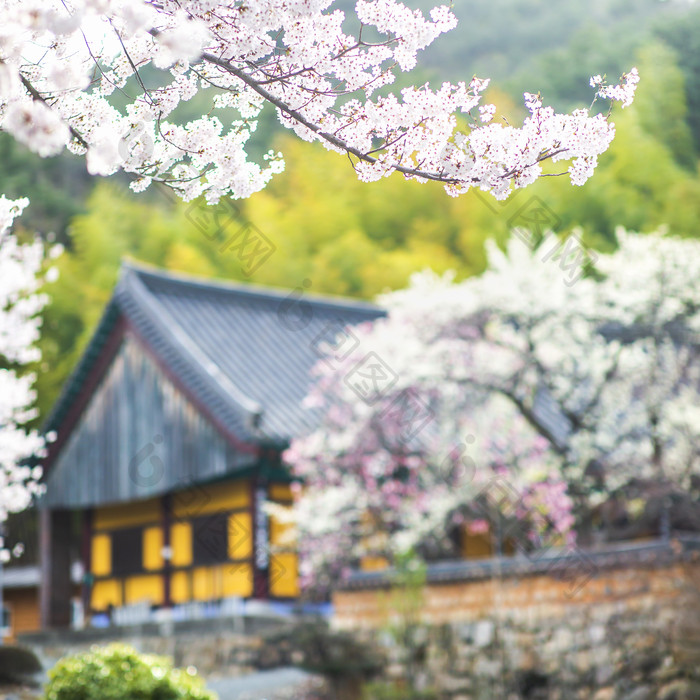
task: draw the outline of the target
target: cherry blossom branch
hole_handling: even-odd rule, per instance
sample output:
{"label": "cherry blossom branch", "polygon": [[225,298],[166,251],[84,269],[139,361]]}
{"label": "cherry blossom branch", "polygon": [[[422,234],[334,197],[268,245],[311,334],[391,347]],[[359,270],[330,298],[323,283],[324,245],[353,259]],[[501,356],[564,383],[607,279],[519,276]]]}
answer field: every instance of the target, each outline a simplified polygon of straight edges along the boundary
{"label": "cherry blossom branch", "polygon": [[[205,61],[218,66],[238,78],[268,102],[302,125],[312,131],[332,145],[354,156],[362,161],[374,164],[380,162],[371,153],[387,146],[387,143],[366,153],[350,145],[344,140],[322,130],[320,126],[304,117],[298,110],[292,108],[282,100],[274,96],[257,81],[242,70],[236,67],[229,61],[205,52],[202,57]],[[458,184],[462,181],[457,178],[445,176],[441,174],[395,164],[392,169],[405,175],[450,184]],[[567,151],[565,147],[539,155],[533,164],[538,164]],[[510,179],[523,170],[515,168],[499,176],[499,179]],[[392,143],[398,141],[404,134],[400,134]],[[473,178],[471,182],[478,182],[478,178]]]}
{"label": "cherry blossom branch", "polygon": [[[360,179],[368,183],[395,172],[416,180],[441,182],[454,197],[475,186],[504,200],[514,186],[523,188],[543,176],[541,162],[567,160],[572,184],[583,184],[595,170],[598,156],[609,147],[615,130],[606,118],[581,110],[562,116],[543,106],[538,95],[525,95],[529,115],[521,127],[492,122],[495,106],[479,104],[489,81],[476,79],[432,90],[428,84],[375,98],[378,89],[393,83],[396,70],[408,71],[415,66],[418,54],[457,23],[448,7],[435,7],[428,15],[409,9],[400,0],[358,1],[355,8],[360,27],[359,36],[348,36],[342,28],[345,13],[308,3],[245,5],[235,2],[198,3],[193,0],[166,3],[143,0],[116,3],[88,0],[74,8],[62,0],[64,12],[33,0],[31,12],[18,0],[7,0],[3,20],[8,29],[0,37],[0,108],[0,127],[41,156],[56,155],[63,147],[85,156],[89,173],[107,176],[119,170],[143,176],[131,185],[138,192],[154,180],[170,181],[187,178],[179,192],[187,200],[204,195],[211,204],[223,196],[246,197],[264,187],[283,167],[282,154],[269,152],[263,165],[249,162],[246,147],[252,124],[266,102],[276,107],[282,124],[307,141],[320,140],[330,149],[347,154]],[[221,89],[213,109],[229,106],[239,110],[244,121],[227,131],[211,110],[183,126],[166,122],[177,106],[211,84]],[[620,85],[611,87],[595,79],[597,96],[630,104],[639,77],[631,70]],[[141,91],[122,112],[107,98],[133,78]],[[90,34],[98,18],[113,28],[115,41],[94,51]],[[150,90],[143,81],[142,68],[149,65],[171,74],[172,82]],[[479,115],[463,134],[456,132],[458,113],[469,114],[478,107]],[[367,27],[383,37],[372,43],[363,39]],[[36,60],[36,43],[47,48]]]}
{"label": "cherry blossom branch", "polygon": [[[50,108],[51,106],[48,102],[34,87],[24,75],[20,74],[20,79],[22,84],[33,99],[33,100],[42,104]],[[87,148],[88,144],[77,130],[68,124],[68,128],[72,137],[83,147]],[[3,62],[0,58],[0,64]]]}

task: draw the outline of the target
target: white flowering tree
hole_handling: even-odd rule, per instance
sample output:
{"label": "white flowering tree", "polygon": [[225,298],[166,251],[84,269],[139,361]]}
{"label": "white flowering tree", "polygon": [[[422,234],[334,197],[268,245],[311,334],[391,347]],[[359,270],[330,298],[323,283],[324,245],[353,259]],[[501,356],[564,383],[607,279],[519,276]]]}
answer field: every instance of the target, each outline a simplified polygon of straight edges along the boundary
{"label": "white flowering tree", "polygon": [[479,529],[482,510],[475,507],[499,481],[494,500],[515,504],[512,517],[519,519],[535,545],[541,524],[571,541],[577,518],[636,480],[679,492],[690,487],[700,464],[700,297],[695,283],[700,273],[700,242],[619,232],[617,252],[596,259],[596,275],[581,277],[575,285],[565,283],[569,253],[551,254],[551,238],[533,251],[514,236],[505,253],[492,245],[486,273],[460,283],[428,272],[415,276],[409,288],[381,298],[389,317],[346,332],[327,348],[328,356],[319,364],[307,404],[319,411],[320,425],[312,434],[294,441],[285,456],[304,486],[298,486],[295,513],[307,581],[320,571],[333,577],[368,554],[389,555],[415,546],[444,556],[454,552],[448,531],[465,519]]}
{"label": "white flowering tree", "polygon": [[[203,194],[213,203],[223,196],[245,197],[262,188],[284,166],[280,154],[270,152],[262,165],[249,161],[245,148],[264,103],[275,106],[280,122],[304,139],[349,156],[361,180],[372,181],[397,171],[412,179],[441,181],[452,196],[476,186],[504,199],[512,187],[524,187],[542,175],[542,161],[567,161],[572,183],[585,183],[615,134],[609,116],[580,109],[569,115],[557,114],[536,95],[525,94],[528,117],[519,128],[494,119],[495,107],[481,102],[488,80],[405,88],[398,95],[379,90],[394,82],[396,70],[407,71],[415,67],[418,53],[457,23],[447,6],[435,7],[427,17],[394,0],[357,0],[350,34],[344,13],[332,7],[332,0],[235,0],[228,2],[194,0],[0,0],[0,128],[43,157],[66,149],[85,156],[90,173],[107,176],[120,170],[133,175],[132,189],[143,190],[155,181],[167,183],[187,201]],[[596,97],[630,104],[639,76],[634,68],[616,86],[608,86],[598,75],[590,80]],[[211,92],[211,109],[185,125],[172,120],[173,110],[202,90]],[[234,107],[241,117],[225,130],[215,111]],[[109,98],[117,91],[127,107],[120,112]],[[458,128],[458,114],[467,125]]]}
{"label": "white flowering tree", "polygon": [[[26,199],[13,201],[0,197],[0,524],[6,520],[8,513],[21,511],[29,505],[33,496],[39,492],[40,467],[23,466],[32,455],[40,455],[44,444],[42,438],[34,431],[27,430],[24,425],[36,416],[32,407],[35,397],[33,388],[34,376],[25,370],[27,365],[39,359],[39,352],[35,345],[39,334],[40,319],[38,315],[46,301],[45,296],[37,292],[43,280],[41,274],[44,258],[44,245],[38,240],[32,244],[20,245],[9,232],[13,220],[28,203]],[[0,555],[5,559],[10,555],[3,549],[0,537]]]}

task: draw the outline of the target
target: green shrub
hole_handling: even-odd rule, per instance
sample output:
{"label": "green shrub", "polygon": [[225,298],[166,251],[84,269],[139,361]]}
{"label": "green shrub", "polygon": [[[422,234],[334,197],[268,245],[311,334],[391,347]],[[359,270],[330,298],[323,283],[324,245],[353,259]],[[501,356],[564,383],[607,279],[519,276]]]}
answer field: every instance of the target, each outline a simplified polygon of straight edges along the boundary
{"label": "green shrub", "polygon": [[105,647],[94,647],[88,652],[61,659],[49,673],[50,679],[45,688],[44,700],[217,700],[216,694],[206,689],[203,681],[193,669],[182,670],[173,668],[169,658],[140,654],[131,647],[121,644],[111,644]]}
{"label": "green shrub", "polygon": [[41,671],[42,667],[36,655],[29,649],[14,645],[2,645],[0,648],[0,683],[22,683],[33,682],[33,676]]}

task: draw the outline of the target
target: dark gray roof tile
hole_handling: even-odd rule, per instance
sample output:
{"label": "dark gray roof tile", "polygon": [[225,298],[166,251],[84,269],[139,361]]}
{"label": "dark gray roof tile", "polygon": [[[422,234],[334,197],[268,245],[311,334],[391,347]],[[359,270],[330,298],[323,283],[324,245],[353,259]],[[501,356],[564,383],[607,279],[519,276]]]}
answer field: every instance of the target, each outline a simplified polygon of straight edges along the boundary
{"label": "dark gray roof tile", "polygon": [[[118,317],[122,314],[152,350],[192,395],[238,438],[247,441],[282,444],[311,428],[315,416],[301,405],[309,386],[311,368],[319,359],[314,341],[331,325],[351,326],[383,316],[385,311],[365,302],[315,295],[285,290],[194,278],[131,263],[124,263],[115,293],[82,359],[71,377],[45,426],[46,431],[58,430],[72,403],[78,395]],[[301,305],[294,304],[295,296],[301,296]]]}

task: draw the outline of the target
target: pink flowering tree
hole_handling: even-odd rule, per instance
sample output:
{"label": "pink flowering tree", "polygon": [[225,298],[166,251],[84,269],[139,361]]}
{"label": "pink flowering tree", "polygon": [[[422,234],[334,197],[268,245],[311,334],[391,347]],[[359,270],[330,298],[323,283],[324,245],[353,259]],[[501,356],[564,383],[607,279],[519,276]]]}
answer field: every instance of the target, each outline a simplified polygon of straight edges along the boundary
{"label": "pink flowering tree", "polygon": [[[25,424],[36,416],[33,406],[35,395],[33,388],[34,376],[26,371],[26,365],[39,360],[39,352],[35,345],[39,334],[40,319],[38,315],[46,301],[46,296],[37,292],[43,280],[44,246],[40,241],[21,246],[9,231],[14,218],[19,215],[28,202],[24,200],[11,201],[0,196],[0,523],[5,521],[9,513],[21,511],[29,505],[33,496],[39,492],[40,467],[23,466],[31,456],[41,454],[44,442],[38,434],[25,428]],[[7,558],[10,553],[4,550],[0,538],[0,556]]]}
{"label": "pink flowering tree", "polygon": [[577,520],[632,483],[655,483],[680,494],[696,487],[693,475],[700,466],[700,339],[700,308],[694,283],[700,273],[700,242],[618,231],[618,251],[595,258],[596,275],[582,276],[575,285],[567,284],[567,253],[552,257],[545,244],[532,250],[514,236],[505,252],[491,245],[487,272],[462,282],[428,272],[415,275],[409,288],[380,298],[388,317],[344,332],[317,367],[307,403],[320,416],[317,430],[293,442],[285,457],[299,481],[294,516],[301,545],[305,581],[328,583],[368,555],[389,557],[412,548],[429,557],[453,556],[456,552],[452,530],[463,523],[475,531],[486,528],[484,504],[506,507],[503,517],[518,521],[531,547],[572,541]]}
{"label": "pink flowering tree", "polygon": [[[580,109],[568,115],[556,113],[535,94],[524,95],[529,117],[518,127],[494,118],[494,105],[481,103],[488,80],[406,88],[395,94],[383,90],[395,80],[396,71],[408,71],[416,65],[418,53],[457,23],[447,6],[434,7],[427,17],[394,0],[357,0],[352,21],[358,31],[348,34],[344,13],[332,7],[332,0],[268,0],[219,2],[206,0],[0,0],[0,128],[43,157],[67,150],[85,156],[89,173],[106,176],[121,170],[133,176],[131,187],[140,192],[156,181],[168,184],[187,201],[204,194],[211,204],[223,196],[245,197],[265,186],[283,167],[282,154],[269,152],[262,164],[250,161],[245,148],[264,104],[274,105],[281,123],[302,138],[348,156],[362,181],[373,181],[397,171],[409,178],[441,181],[452,196],[476,187],[505,199],[512,187],[526,187],[542,174],[542,161],[567,161],[572,184],[581,185],[591,176],[598,158],[609,146],[616,130],[608,116]],[[605,85],[598,75],[590,81],[596,97],[631,104],[638,78],[634,68],[616,86]],[[172,118],[175,108],[203,90],[212,96],[201,117],[182,125]],[[226,129],[216,114],[233,107],[240,117]],[[127,104],[120,112],[110,98],[117,91]]]}

